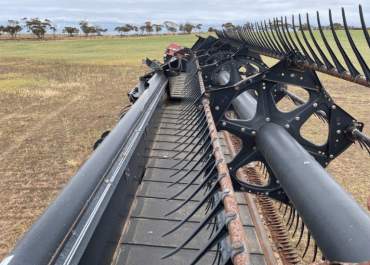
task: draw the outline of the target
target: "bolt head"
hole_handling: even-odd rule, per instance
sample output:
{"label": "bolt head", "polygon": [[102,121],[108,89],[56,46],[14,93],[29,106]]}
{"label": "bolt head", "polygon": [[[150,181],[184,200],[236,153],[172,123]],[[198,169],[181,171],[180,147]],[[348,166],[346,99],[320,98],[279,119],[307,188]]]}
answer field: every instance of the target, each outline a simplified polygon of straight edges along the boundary
{"label": "bolt head", "polygon": [[222,126],[226,126],[226,122],[222,122]]}
{"label": "bolt head", "polygon": [[331,154],[329,157],[330,157],[331,159],[335,157]]}
{"label": "bolt head", "polygon": [[245,132],[246,129],[243,127],[241,129],[242,132]]}
{"label": "bolt head", "polygon": [[265,121],[268,122],[272,121],[271,120],[269,117],[266,117]]}
{"label": "bolt head", "polygon": [[290,127],[290,125],[289,124],[285,124],[284,128],[285,127],[287,129],[291,128]]}
{"label": "bolt head", "polygon": [[281,76],[285,76],[285,73],[281,73]]}
{"label": "bolt head", "polygon": [[256,131],[252,131],[251,133],[252,135],[256,135]]}
{"label": "bolt head", "polygon": [[315,108],[318,107],[318,103],[314,102],[316,103],[313,103],[313,107]]}
{"label": "bolt head", "polygon": [[220,110],[220,108],[221,107],[217,106],[216,105],[215,110],[219,111],[217,110]]}
{"label": "bolt head", "polygon": [[337,134],[341,134],[341,130],[337,130],[336,132]]}
{"label": "bolt head", "polygon": [[331,107],[333,110],[336,109],[336,105],[332,105],[332,107]]}
{"label": "bolt head", "polygon": [[238,87],[237,85],[235,88],[236,91],[239,91],[240,89],[239,85]]}
{"label": "bolt head", "polygon": [[300,119],[300,117],[298,116],[294,118],[296,119],[294,120],[299,121]]}

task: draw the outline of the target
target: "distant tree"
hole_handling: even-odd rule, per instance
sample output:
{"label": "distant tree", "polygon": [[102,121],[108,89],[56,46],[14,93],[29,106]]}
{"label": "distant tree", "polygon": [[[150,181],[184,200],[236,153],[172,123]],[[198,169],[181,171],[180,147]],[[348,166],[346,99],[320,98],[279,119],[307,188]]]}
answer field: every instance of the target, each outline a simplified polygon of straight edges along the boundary
{"label": "distant tree", "polygon": [[153,31],[153,27],[151,22],[149,21],[148,21],[144,23],[145,27],[145,31],[149,34],[151,34]]}
{"label": "distant tree", "polygon": [[8,20],[8,22],[7,26],[3,27],[4,28],[0,31],[8,33],[12,38],[16,38],[18,33],[21,31],[22,31],[22,27],[20,26],[20,22],[15,20]]}
{"label": "distant tree", "polygon": [[195,26],[195,27],[198,31],[200,33],[202,29],[203,24],[202,26],[202,24],[198,24],[196,25]]}
{"label": "distant tree", "polygon": [[215,30],[213,27],[209,27],[208,30],[208,32],[214,32]]}
{"label": "distant tree", "polygon": [[343,24],[337,23],[333,23],[333,26],[335,30],[340,30],[344,28],[342,25]]}
{"label": "distant tree", "polygon": [[137,34],[138,33],[139,29],[137,26],[133,25],[133,31]]}
{"label": "distant tree", "polygon": [[2,35],[5,31],[4,32],[5,27],[1,25],[0,26],[0,35]]}
{"label": "distant tree", "polygon": [[152,25],[154,29],[157,34],[162,31],[162,25],[160,24],[154,24]]}
{"label": "distant tree", "polygon": [[93,28],[93,32],[91,33],[95,33],[99,36],[102,36],[102,33],[104,33],[108,31],[108,29],[100,27],[101,26],[94,26]]}
{"label": "distant tree", "polygon": [[95,33],[95,29],[94,27],[90,25],[88,21],[82,20],[84,21],[80,21],[80,23],[79,23],[81,31],[85,34],[86,38],[89,34]]}
{"label": "distant tree", "polygon": [[44,20],[37,18],[31,18],[29,19],[25,18],[24,20],[29,32],[31,32],[39,39],[43,39],[45,35],[46,32],[51,29],[52,25],[52,22],[48,19],[44,19]]}
{"label": "distant tree", "polygon": [[178,29],[179,32],[181,32],[185,33],[184,24],[179,24]]}
{"label": "distant tree", "polygon": [[195,27],[196,29],[196,26],[190,23],[185,23],[183,27],[184,27],[184,32],[188,34],[190,34]]}
{"label": "distant tree", "polygon": [[70,36],[68,37],[73,37],[75,33],[76,34],[80,33],[79,32],[79,29],[75,27],[68,26],[63,29],[63,33],[66,33]]}
{"label": "distant tree", "polygon": [[171,21],[166,21],[164,22],[164,26],[165,26],[167,31],[171,33],[176,33],[177,31],[178,25],[175,23]]}
{"label": "distant tree", "polygon": [[55,38],[57,29],[57,26],[54,24],[55,25],[51,25],[50,30],[52,31],[53,35],[54,39]]}
{"label": "distant tree", "polygon": [[126,25],[116,27],[115,30],[116,31],[120,33],[120,36],[122,36],[127,33],[133,30],[134,30],[134,26],[130,24],[124,24]]}

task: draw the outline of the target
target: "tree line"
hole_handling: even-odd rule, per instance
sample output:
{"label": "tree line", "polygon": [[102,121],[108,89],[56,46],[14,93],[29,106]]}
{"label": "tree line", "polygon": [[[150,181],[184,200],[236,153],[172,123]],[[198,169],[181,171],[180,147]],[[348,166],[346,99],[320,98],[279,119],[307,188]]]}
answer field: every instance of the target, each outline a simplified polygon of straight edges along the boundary
{"label": "tree line", "polygon": [[[115,27],[114,30],[122,37],[130,34],[143,35],[160,34],[165,31],[171,34],[190,34],[196,31],[201,33],[203,26],[202,24],[196,24],[188,22],[178,24],[171,21],[166,21],[162,24],[155,24],[150,21],[146,21],[143,25],[125,24]],[[20,21],[16,20],[8,20],[7,25],[0,25],[0,35],[7,34],[15,39],[20,32],[24,30],[32,34],[39,39],[44,39],[46,33],[51,32],[55,35],[57,31],[57,26],[50,19],[28,18],[24,18]],[[79,26],[65,26],[62,30],[63,33],[71,37],[81,34],[88,36],[95,35],[100,36],[109,30],[98,25],[93,25],[84,20],[79,22]],[[213,31],[213,27],[209,27],[207,31]]]}

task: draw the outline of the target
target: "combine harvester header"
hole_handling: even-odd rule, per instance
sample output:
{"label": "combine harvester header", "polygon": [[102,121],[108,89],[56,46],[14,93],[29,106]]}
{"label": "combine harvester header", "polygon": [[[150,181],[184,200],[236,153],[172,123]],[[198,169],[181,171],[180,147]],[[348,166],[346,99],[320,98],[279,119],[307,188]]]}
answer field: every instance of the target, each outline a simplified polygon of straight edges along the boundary
{"label": "combine harvester header", "polygon": [[[335,103],[323,86],[317,73],[320,72],[370,88],[370,72],[365,58],[357,48],[347,24],[344,10],[342,10],[344,31],[354,57],[350,57],[340,40],[329,10],[330,32],[324,32],[317,12],[318,31],[313,32],[308,14],[305,29],[300,15],[297,26],[293,15],[290,25],[286,17],[217,31],[217,37],[200,37],[191,49],[173,45],[169,46],[163,64],[147,59],[146,64],[152,69],[129,94],[132,105],[121,117],[116,127],[97,142],[95,151],[53,203],[0,265],[97,264],[126,264],[130,265],[189,264],[257,265],[262,264],[318,264],[367,263],[370,259],[370,217],[329,174],[324,168],[355,142],[365,149],[364,155],[370,155],[370,138],[363,133],[364,125]],[[328,135],[323,144],[315,144],[302,135],[302,128],[312,116],[328,127]],[[367,52],[370,48],[370,40],[363,13],[360,6],[360,19]],[[264,63],[262,55],[278,59],[271,68]],[[285,105],[287,99],[295,105],[293,109],[283,111],[279,104]],[[333,42],[329,42],[328,34],[332,34]]]}

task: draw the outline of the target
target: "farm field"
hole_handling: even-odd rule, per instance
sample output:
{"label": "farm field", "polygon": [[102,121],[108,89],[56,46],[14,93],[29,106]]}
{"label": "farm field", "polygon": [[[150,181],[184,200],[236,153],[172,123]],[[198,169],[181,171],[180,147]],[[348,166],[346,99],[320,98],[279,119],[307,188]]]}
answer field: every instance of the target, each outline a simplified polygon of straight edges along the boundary
{"label": "farm field", "polygon": [[[92,150],[92,146],[102,132],[111,128],[115,123],[121,108],[127,104],[127,92],[136,85],[138,79],[147,69],[140,63],[145,57],[161,59],[165,48],[170,42],[176,42],[189,47],[196,41],[196,35],[164,36],[86,39],[68,39],[52,41],[0,41],[0,234],[0,260],[10,251],[18,239],[54,199],[73,174],[88,157]],[[365,207],[367,197],[370,193],[370,169],[369,156],[358,145],[354,145],[329,166],[329,172]],[[370,117],[369,113],[370,89],[320,74],[325,86],[336,102],[360,121],[366,123],[365,132],[370,135]],[[366,49],[365,43],[361,43],[360,48]]]}

